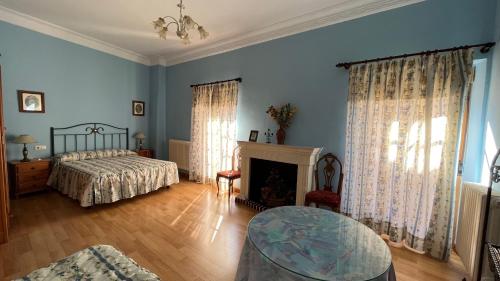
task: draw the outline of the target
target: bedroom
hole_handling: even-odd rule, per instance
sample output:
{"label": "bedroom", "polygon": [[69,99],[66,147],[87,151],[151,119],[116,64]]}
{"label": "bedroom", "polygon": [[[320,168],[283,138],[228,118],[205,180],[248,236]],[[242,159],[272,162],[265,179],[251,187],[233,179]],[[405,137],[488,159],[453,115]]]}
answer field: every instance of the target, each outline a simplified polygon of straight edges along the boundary
{"label": "bedroom", "polygon": [[[347,144],[356,137],[347,133],[352,72],[358,65],[340,69],[336,64],[499,41],[500,4],[497,0],[357,1],[316,1],[312,4],[305,1],[240,3],[222,0],[216,2],[184,0],[185,12],[209,33],[202,41],[199,30],[189,30],[192,43],[185,46],[171,25],[164,41],[151,22],[168,14],[178,19],[178,1],[157,0],[146,3],[111,1],[105,5],[97,1],[74,2],[62,0],[0,0],[0,43],[1,87],[6,146],[3,162],[13,168],[12,162],[23,158],[23,141],[28,141],[28,158],[45,159],[65,151],[116,148],[136,150],[140,145],[156,166],[175,161],[180,170],[186,167],[169,150],[170,141],[193,141],[193,113],[197,108],[192,97],[214,88],[193,85],[240,78],[242,82],[228,82],[219,92],[232,92],[234,98],[229,118],[234,124],[227,129],[234,139],[217,137],[228,142],[220,167],[211,168],[208,178],[190,172],[192,178],[210,183],[200,184],[188,180],[182,173],[178,184],[149,183],[153,193],[90,208],[54,189],[10,196],[16,182],[2,173],[9,182],[3,186],[1,204],[2,236],[8,236],[8,241],[0,246],[0,276],[7,280],[19,278],[93,245],[110,245],[164,280],[235,280],[249,231],[246,227],[253,216],[264,214],[240,199],[249,194],[249,167],[263,167],[270,163],[253,161],[245,155],[261,153],[261,157],[272,162],[293,154],[296,167],[298,201],[303,206],[306,192],[312,190],[314,161],[306,162],[299,156],[305,147],[313,160],[330,152],[344,165],[344,191],[357,182],[348,176]],[[489,166],[498,147],[500,117],[496,105],[500,99],[500,67],[498,45],[486,52],[474,47],[475,78],[471,90],[467,142],[464,153],[463,180],[488,187]],[[396,278],[400,280],[475,280],[478,276],[478,258],[468,259],[453,240],[438,259],[425,248],[426,256],[406,248],[388,245]],[[83,123],[101,123],[128,130],[112,131],[119,135],[102,137],[110,128],[87,137],[65,136],[58,136],[51,146],[51,127],[64,128]],[[228,196],[226,180],[222,180],[219,195],[214,173],[232,167],[232,155],[235,141],[242,141],[242,180],[234,182],[236,194]],[[286,130],[285,146],[266,145],[268,129],[272,132],[271,143],[276,144],[279,125],[266,112],[271,104],[277,107],[289,103],[298,109]],[[449,191],[448,222],[438,224],[450,230],[446,237],[454,240],[460,220],[460,193]],[[43,92],[43,113],[21,112],[18,92]],[[113,193],[110,198],[130,197],[143,193],[130,187],[128,195]],[[64,134],[88,133],[89,124]],[[247,141],[252,130],[258,130],[257,143]],[[143,102],[143,111],[135,112],[135,101]],[[481,231],[477,231],[469,244],[478,242]],[[402,237],[392,237],[392,244],[402,244]],[[369,172],[382,165],[377,163],[364,168]],[[452,181],[457,180],[455,171],[447,171]],[[100,158],[96,152],[96,162],[122,157]],[[19,139],[21,135],[30,135],[34,140]],[[484,274],[489,274],[486,254]],[[331,214],[350,212],[342,208]],[[151,174],[143,179],[159,179]],[[198,148],[199,156],[208,149]],[[53,167],[57,160],[46,161]],[[348,196],[342,196],[343,203],[348,202]],[[461,114],[464,105],[457,105]],[[433,156],[427,150],[423,156]]]}

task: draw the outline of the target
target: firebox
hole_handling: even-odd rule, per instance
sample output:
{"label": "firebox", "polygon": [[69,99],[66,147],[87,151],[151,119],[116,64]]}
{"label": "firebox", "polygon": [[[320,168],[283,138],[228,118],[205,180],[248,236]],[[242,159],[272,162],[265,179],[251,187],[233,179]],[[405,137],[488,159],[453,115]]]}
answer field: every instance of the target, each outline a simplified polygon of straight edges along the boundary
{"label": "firebox", "polygon": [[267,208],[290,205],[295,205],[296,201],[297,183],[297,172],[298,166],[294,164],[251,158],[250,161],[249,199],[249,200],[262,205]]}

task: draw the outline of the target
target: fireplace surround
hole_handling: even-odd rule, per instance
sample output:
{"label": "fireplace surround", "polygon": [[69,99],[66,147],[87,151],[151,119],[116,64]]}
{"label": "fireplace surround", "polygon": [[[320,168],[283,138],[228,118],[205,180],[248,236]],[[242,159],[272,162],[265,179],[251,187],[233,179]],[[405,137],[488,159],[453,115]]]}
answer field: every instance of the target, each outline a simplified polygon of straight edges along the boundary
{"label": "fireplace surround", "polygon": [[240,161],[241,172],[240,193],[237,201],[241,202],[250,201],[251,159],[257,159],[278,162],[296,165],[296,186],[295,205],[303,205],[306,193],[312,190],[314,182],[313,172],[314,166],[319,155],[323,148],[301,147],[297,146],[281,145],[262,143],[258,143],[243,141],[237,141],[240,148]]}

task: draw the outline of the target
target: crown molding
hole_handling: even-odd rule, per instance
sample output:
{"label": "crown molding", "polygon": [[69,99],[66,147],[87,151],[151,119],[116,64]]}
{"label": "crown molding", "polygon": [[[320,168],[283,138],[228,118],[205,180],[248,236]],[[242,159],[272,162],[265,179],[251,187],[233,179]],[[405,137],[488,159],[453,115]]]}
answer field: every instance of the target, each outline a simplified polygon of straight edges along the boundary
{"label": "crown molding", "polygon": [[167,66],[167,61],[165,57],[161,56],[154,56],[150,57],[150,64],[151,66],[158,65],[163,66]]}
{"label": "crown molding", "polygon": [[425,1],[426,0],[348,0],[336,5],[289,19],[245,34],[213,42],[198,48],[166,55],[149,57],[135,52],[74,31],[69,29],[43,20],[5,7],[0,5],[0,20],[57,38],[90,48],[128,60],[147,65],[156,65],[169,66],[227,52],[249,46],[296,34],[377,13]]}
{"label": "crown molding", "polygon": [[347,1],[337,5],[318,11],[299,16],[249,33],[224,40],[202,47],[191,50],[170,55],[164,56],[161,64],[165,66],[170,66],[210,56],[227,52],[249,46],[292,35],[346,21],[377,13],[409,5],[425,1],[425,0],[359,0],[355,1]]}
{"label": "crown molding", "polygon": [[20,26],[31,30],[57,38],[113,55],[128,60],[147,65],[151,65],[151,60],[146,56],[91,37],[43,20],[5,7],[0,5],[0,21],[4,21],[14,25]]}

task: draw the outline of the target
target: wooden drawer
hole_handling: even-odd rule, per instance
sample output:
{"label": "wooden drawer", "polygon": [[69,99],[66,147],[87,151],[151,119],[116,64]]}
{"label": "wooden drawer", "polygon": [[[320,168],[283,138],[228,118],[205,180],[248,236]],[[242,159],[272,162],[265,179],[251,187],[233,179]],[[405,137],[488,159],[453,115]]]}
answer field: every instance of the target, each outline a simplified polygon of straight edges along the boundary
{"label": "wooden drawer", "polygon": [[144,149],[140,150],[136,150],[137,154],[140,156],[150,158],[154,158],[154,151],[151,149]]}
{"label": "wooden drawer", "polygon": [[141,151],[137,154],[140,156],[145,157],[150,157],[150,152],[148,151]]}
{"label": "wooden drawer", "polygon": [[48,170],[35,170],[33,171],[25,172],[17,175],[17,177],[16,182],[21,184],[22,183],[45,179],[48,179],[49,175]]}
{"label": "wooden drawer", "polygon": [[11,194],[16,197],[17,197],[21,194],[29,193],[46,189],[51,167],[50,163],[50,159],[41,159],[37,160],[33,160],[29,162],[17,161],[11,161],[8,163],[11,188]]}
{"label": "wooden drawer", "polygon": [[37,180],[32,181],[28,181],[21,183],[20,182],[17,184],[17,188],[18,192],[22,193],[37,190],[44,189],[47,187],[46,182],[47,184],[47,179],[39,179]]}
{"label": "wooden drawer", "polygon": [[38,162],[28,162],[18,165],[16,165],[16,170],[17,168],[18,173],[23,173],[27,172],[45,170],[49,170],[49,162],[47,161],[40,161]]}

